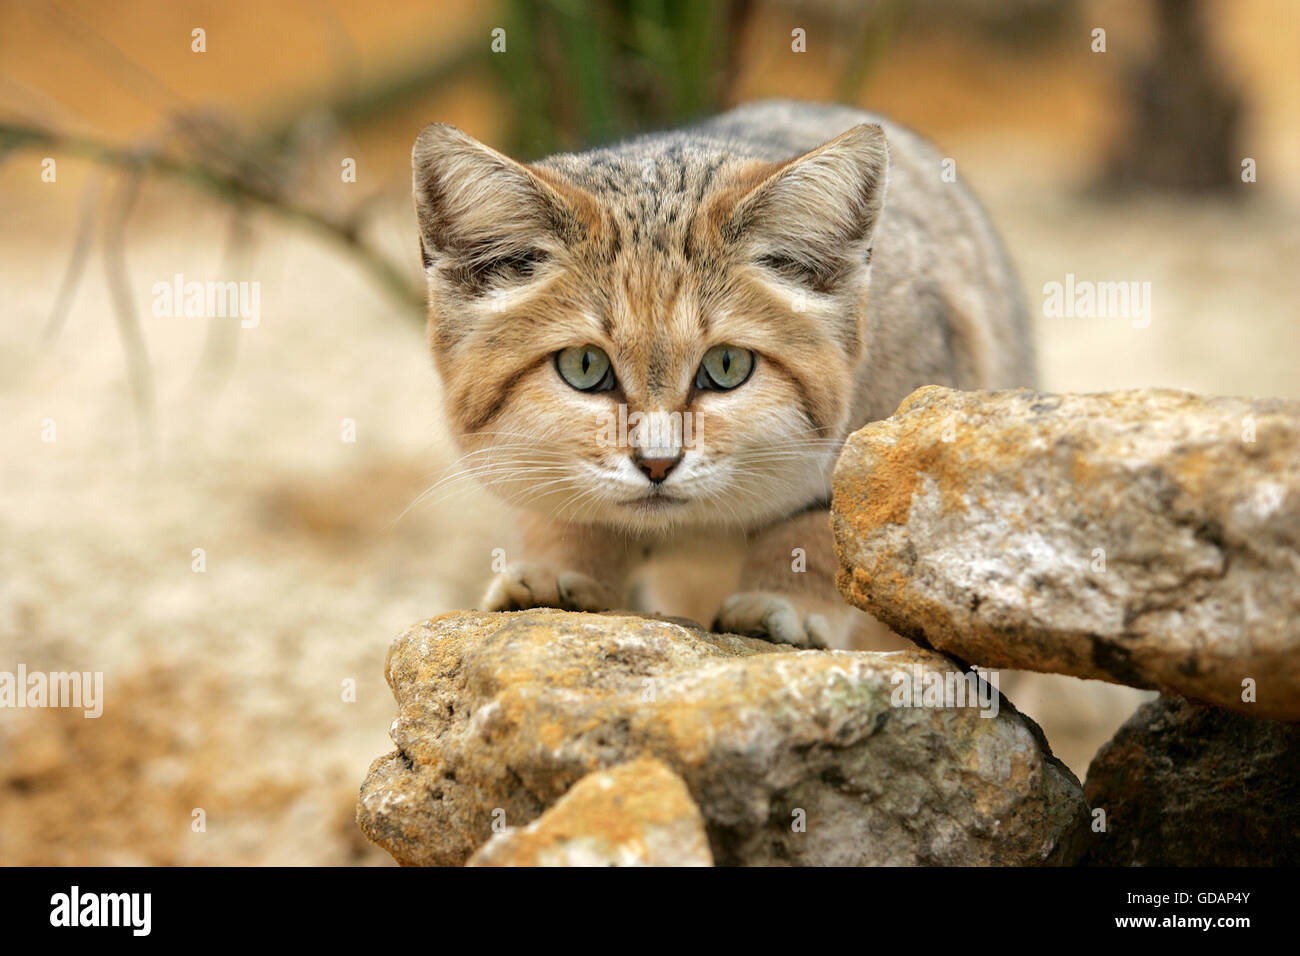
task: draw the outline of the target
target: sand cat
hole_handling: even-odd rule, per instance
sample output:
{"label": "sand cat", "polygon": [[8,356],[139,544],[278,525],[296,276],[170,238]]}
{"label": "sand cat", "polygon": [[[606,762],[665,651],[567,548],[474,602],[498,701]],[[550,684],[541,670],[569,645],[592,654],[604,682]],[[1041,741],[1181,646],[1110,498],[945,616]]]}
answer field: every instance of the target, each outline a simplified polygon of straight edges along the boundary
{"label": "sand cat", "polygon": [[738,108],[698,125],[523,165],[444,123],[426,127],[413,149],[414,195],[429,293],[429,337],[449,420],[466,468],[517,510],[521,549],[488,589],[484,606],[501,611],[538,606],[591,610],[628,607],[630,574],[664,549],[692,545],[707,559],[738,538],[744,543],[738,588],[717,606],[714,628],[804,646],[844,647],[865,616],[839,598],[828,518],[829,477],[844,437],[864,423],[890,415],[903,397],[924,383],[986,389],[1034,384],[1034,359],[1026,313],[1002,246],[974,198],[945,172],[943,156],[913,133],[856,108],[764,101]]}

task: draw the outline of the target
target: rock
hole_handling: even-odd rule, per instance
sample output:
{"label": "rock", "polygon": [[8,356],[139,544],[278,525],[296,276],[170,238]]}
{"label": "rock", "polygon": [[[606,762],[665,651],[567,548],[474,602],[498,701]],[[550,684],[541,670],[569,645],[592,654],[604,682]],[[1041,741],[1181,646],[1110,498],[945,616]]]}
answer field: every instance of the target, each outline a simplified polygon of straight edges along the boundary
{"label": "rock", "polygon": [[659,760],[644,757],[607,771],[598,771],[584,777],[553,806],[525,828],[508,828],[492,837],[469,861],[469,866],[713,866],[703,819],[683,781]]}
{"label": "rock", "polygon": [[1171,698],[1161,698],[1141,707],[1096,755],[1087,775],[1086,793],[1092,806],[1106,811],[1106,833],[1095,834],[1085,861],[1091,865],[1148,866],[1300,866],[1300,726],[1240,715]]}
{"label": "rock", "polygon": [[626,614],[586,614],[541,609],[512,613],[457,612],[416,625],[394,641],[385,670],[400,709],[390,731],[398,751],[375,761],[361,790],[357,819],[365,834],[404,864],[460,865],[493,835],[493,819],[518,827],[538,818],[586,775],[642,757],[656,757],[682,778],[703,818],[716,864],[1019,864],[1072,862],[1086,837],[1087,811],[1076,778],[1050,754],[1036,727],[1003,699],[992,717],[973,707],[894,707],[895,675],[955,674],[950,661],[930,652],[792,651],[755,639],[707,633],[695,626]]}
{"label": "rock", "polygon": [[[849,600],[915,641],[982,666],[1062,673],[1172,692],[1256,716],[1300,720],[1300,402],[1198,397],[1173,390],[1146,390],[1090,395],[1049,395],[1030,391],[964,392],[928,386],[909,395],[892,418],[868,425],[851,436],[835,470],[832,521],[841,567],[838,585]],[[1243,692],[1253,687],[1256,702],[1243,701]]]}

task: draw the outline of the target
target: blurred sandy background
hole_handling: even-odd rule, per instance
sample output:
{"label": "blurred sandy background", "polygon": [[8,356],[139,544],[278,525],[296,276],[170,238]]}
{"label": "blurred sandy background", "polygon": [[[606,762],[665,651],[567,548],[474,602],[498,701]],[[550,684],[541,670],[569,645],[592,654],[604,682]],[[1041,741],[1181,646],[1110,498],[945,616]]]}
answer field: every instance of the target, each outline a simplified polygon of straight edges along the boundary
{"label": "blurred sandy background", "polygon": [[[490,572],[491,549],[509,542],[503,515],[475,489],[426,501],[395,520],[451,463],[418,314],[341,245],[265,210],[245,212],[167,176],[145,176],[119,243],[111,225],[119,174],[61,149],[28,146],[4,152],[0,173],[0,669],[105,671],[106,711],[99,721],[61,710],[0,710],[0,864],[384,864],[351,822],[356,791],[370,760],[391,748],[385,732],[395,709],[381,674],[388,641],[414,620],[475,603]],[[987,12],[999,4],[917,2],[849,89],[859,104],[886,113],[936,139],[1003,229],[1039,324],[1043,386],[1062,391],[1161,385],[1207,392],[1300,397],[1300,58],[1300,18],[1291,0],[1226,0],[1205,5],[1212,55],[1243,106],[1232,149],[1257,161],[1259,182],[1217,192],[1096,189],[1134,104],[1125,77],[1159,42],[1150,5],[1080,1],[1058,16],[1027,2],[1003,20]],[[3,0],[0,12],[0,117],[118,146],[175,145],[179,118],[231,145],[265,130],[290,128],[300,142],[283,187],[295,201],[337,218],[364,207],[363,239],[415,284],[418,245],[407,195],[409,146],[423,121],[450,120],[492,145],[521,144],[520,104],[563,80],[475,66],[507,12],[494,3],[318,0],[278,4]],[[862,49],[843,41],[843,4],[753,4],[735,46],[726,103],[773,95],[828,99],[842,92]],[[1009,675],[1003,686],[1077,773],[1135,706],[1136,693],[1060,677],[1021,682]],[[1152,282],[1154,317],[1148,329],[1120,320],[1042,319],[1042,285],[1065,277]],[[174,276],[261,282],[261,324],[244,330],[232,319],[154,318],[151,286]],[[140,413],[111,296],[121,275],[149,358],[153,412]],[[89,206],[97,204],[84,270],[58,334],[48,327]],[[321,108],[414,72],[420,81],[356,115]],[[791,53],[790,30],[807,28],[809,53]],[[1091,29],[1107,29],[1107,53],[1089,52]],[[357,159],[357,182],[340,181],[341,158]],[[190,52],[192,28],[206,29],[207,53]],[[57,159],[57,181],[41,182],[43,157]],[[419,77],[421,66],[447,61],[447,75]],[[342,441],[343,419],[355,420],[356,442]],[[205,550],[206,572],[192,571],[193,549]],[[195,808],[205,811],[206,831],[191,828]],[[896,4],[875,11],[885,26]]]}

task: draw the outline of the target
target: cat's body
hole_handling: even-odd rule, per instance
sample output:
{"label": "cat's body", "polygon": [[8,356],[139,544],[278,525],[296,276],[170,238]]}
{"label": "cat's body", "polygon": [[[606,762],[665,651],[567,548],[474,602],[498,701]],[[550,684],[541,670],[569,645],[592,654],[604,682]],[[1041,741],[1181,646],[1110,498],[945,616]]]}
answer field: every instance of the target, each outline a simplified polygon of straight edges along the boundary
{"label": "cat's body", "polygon": [[743,107],[694,127],[522,167],[446,125],[426,128],[414,150],[416,203],[430,287],[430,337],[453,429],[470,469],[521,510],[522,552],[490,588],[486,603],[496,610],[537,605],[590,609],[622,606],[629,574],[658,548],[744,535],[745,555],[739,591],[721,605],[718,627],[801,644],[844,645],[857,616],[834,591],[835,564],[826,513],[830,472],[843,437],[863,423],[890,415],[903,397],[923,383],[982,389],[1034,384],[1033,352],[1025,310],[1001,245],[973,197],[944,174],[944,158],[914,134],[851,108],[771,101]]}

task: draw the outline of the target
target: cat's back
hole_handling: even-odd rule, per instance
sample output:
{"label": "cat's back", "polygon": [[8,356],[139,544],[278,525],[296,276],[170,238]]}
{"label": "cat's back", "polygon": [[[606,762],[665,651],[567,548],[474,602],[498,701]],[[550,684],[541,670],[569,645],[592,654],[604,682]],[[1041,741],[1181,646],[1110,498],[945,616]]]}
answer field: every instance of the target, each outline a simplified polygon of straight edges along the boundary
{"label": "cat's back", "polygon": [[684,132],[729,143],[739,152],[754,158],[775,161],[799,155],[815,148],[856,125],[870,123],[881,125],[891,140],[902,128],[881,116],[849,106],[787,100],[765,100],[743,105],[686,128]]}

